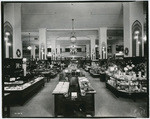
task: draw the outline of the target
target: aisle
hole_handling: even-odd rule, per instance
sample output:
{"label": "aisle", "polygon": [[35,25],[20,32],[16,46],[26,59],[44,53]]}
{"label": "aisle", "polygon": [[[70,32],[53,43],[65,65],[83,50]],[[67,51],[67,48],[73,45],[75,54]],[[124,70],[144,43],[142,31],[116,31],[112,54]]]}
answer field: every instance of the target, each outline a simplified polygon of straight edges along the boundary
{"label": "aisle", "polygon": [[[134,101],[130,99],[120,98],[115,97],[107,88],[106,90],[105,84],[104,82],[100,82],[99,78],[92,78],[89,73],[85,72],[85,75],[89,80],[91,84],[97,92],[95,96],[95,116],[98,117],[139,117],[143,117],[147,114],[143,111],[140,110],[146,110],[146,101],[138,100],[135,103]],[[58,82],[58,75],[57,77],[51,80],[51,82],[45,84],[45,87],[38,93],[31,98],[31,100],[30,100],[24,104],[24,106],[11,107],[11,117],[53,117],[54,115],[54,98],[52,94],[52,92],[57,84]]]}

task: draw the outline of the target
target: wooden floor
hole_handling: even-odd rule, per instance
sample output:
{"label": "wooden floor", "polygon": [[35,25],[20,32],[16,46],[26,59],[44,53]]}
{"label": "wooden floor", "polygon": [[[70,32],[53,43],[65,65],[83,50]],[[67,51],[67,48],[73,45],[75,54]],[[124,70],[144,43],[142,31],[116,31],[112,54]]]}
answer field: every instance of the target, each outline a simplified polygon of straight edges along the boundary
{"label": "wooden floor", "polygon": [[[118,98],[113,95],[114,94],[107,89],[106,90],[105,84],[104,82],[100,82],[100,79],[98,78],[92,78],[89,73],[85,72],[85,75],[89,80],[96,91],[97,92],[95,96],[95,117],[146,117],[147,115],[147,101],[142,99],[138,99],[135,103],[133,100],[124,98]],[[56,78],[52,79],[51,80],[49,83],[46,83],[44,88],[38,93],[33,96],[29,101],[24,104],[24,106],[19,106],[11,107],[11,117],[54,117],[54,98],[52,94],[52,92],[57,84],[58,82],[58,75]]]}

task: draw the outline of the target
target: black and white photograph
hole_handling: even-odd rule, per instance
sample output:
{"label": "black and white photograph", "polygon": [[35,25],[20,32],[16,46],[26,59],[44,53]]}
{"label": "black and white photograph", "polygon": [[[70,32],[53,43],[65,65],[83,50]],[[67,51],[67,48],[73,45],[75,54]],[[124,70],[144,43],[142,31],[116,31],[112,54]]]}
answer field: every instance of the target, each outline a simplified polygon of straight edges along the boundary
{"label": "black and white photograph", "polygon": [[1,100],[2,104],[1,109],[1,118],[149,118],[149,40],[148,42],[149,34],[148,35],[149,27],[149,1],[136,0],[132,1],[62,1],[57,1],[1,1],[1,95]]}

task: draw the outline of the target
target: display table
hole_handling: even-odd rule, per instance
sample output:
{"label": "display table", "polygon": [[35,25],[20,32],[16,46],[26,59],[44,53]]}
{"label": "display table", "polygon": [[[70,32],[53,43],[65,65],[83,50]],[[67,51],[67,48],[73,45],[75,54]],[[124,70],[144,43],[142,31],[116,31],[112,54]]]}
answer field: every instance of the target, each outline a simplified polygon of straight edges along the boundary
{"label": "display table", "polygon": [[39,77],[35,79],[26,83],[21,85],[17,85],[13,86],[14,85],[6,86],[4,87],[4,91],[5,93],[9,93],[13,94],[15,98],[10,101],[10,103],[17,104],[15,103],[22,105],[26,102],[25,101],[34,95],[37,91],[43,87],[45,83],[44,78],[45,77]]}
{"label": "display table", "polygon": [[[89,114],[93,116],[95,115],[95,105],[94,94],[97,92],[94,89],[87,91],[84,92],[84,96],[80,93],[82,92],[83,94],[83,88],[82,90],[80,83],[81,85],[81,79],[82,81],[83,77],[78,77],[78,83],[79,83],[78,87],[75,87],[70,85],[69,82],[59,82],[55,89],[54,90],[52,94],[54,95],[54,99],[55,103],[54,104],[54,108],[55,112],[54,113],[56,117],[59,115],[63,115],[65,117],[86,117],[87,114]],[[74,97],[73,95],[75,94],[75,98],[72,97]]]}

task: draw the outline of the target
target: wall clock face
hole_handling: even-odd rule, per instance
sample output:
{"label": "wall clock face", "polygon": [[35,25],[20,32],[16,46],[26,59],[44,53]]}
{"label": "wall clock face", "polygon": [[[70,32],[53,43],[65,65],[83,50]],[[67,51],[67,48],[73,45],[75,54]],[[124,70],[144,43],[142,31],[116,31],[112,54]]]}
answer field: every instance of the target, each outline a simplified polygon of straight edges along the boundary
{"label": "wall clock face", "polygon": [[20,49],[17,49],[16,53],[17,57],[21,57],[21,53]]}
{"label": "wall clock face", "polygon": [[129,50],[126,46],[125,51],[125,55],[128,55],[129,51]]}

